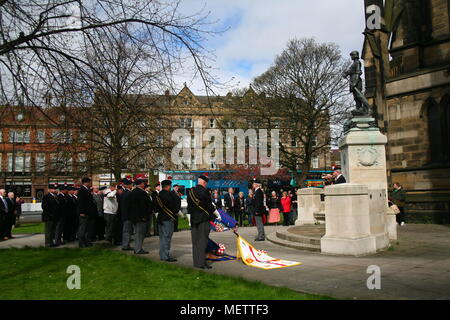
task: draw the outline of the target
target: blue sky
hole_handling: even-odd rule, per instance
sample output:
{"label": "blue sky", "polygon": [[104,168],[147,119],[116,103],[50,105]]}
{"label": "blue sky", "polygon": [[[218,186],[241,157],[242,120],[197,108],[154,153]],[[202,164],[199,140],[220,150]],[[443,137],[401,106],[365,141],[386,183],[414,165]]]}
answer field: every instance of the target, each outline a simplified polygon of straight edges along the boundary
{"label": "blue sky", "polygon": [[[181,10],[185,14],[191,14],[197,12],[203,8],[205,13],[210,12],[210,21],[218,21],[216,29],[229,29],[222,34],[211,39],[205,43],[205,47],[214,51],[216,58],[212,66],[217,69],[213,72],[223,83],[233,79],[232,84],[236,87],[247,87],[252,79],[265,71],[273,62],[277,54],[281,53],[290,39],[294,38],[313,37],[320,42],[335,42],[340,46],[343,56],[347,56],[353,50],[361,51],[363,43],[364,19],[364,0],[182,0]],[[201,94],[203,87],[199,80],[192,81],[187,80],[194,93]]]}

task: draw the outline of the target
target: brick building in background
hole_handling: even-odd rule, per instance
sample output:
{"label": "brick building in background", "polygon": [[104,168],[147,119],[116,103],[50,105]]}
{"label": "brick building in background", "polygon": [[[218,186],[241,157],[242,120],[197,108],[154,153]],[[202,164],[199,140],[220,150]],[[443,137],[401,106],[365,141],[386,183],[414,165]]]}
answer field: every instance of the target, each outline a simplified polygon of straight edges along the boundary
{"label": "brick building in background", "polygon": [[[376,115],[379,127],[388,137],[387,153],[389,182],[400,182],[407,191],[407,220],[412,221],[422,221],[442,223],[450,223],[450,40],[450,0],[404,0],[394,2],[395,6],[383,8],[384,20],[385,24],[381,30],[366,30],[362,58],[365,64],[366,94],[370,102],[376,105]],[[366,10],[373,5],[383,7],[383,0],[365,0]],[[370,17],[372,10],[368,10],[366,18]]]}
{"label": "brick building in background", "polygon": [[[94,184],[104,185],[116,180],[109,169],[107,153],[96,154],[95,140],[90,133],[80,131],[70,120],[67,114],[56,108],[18,107],[2,106],[0,112],[0,185],[12,190],[30,200],[34,197],[40,199],[48,183],[77,184],[82,176],[87,175],[92,176]],[[138,99],[138,108],[154,108],[156,112],[150,111],[148,119],[140,119],[140,124],[129,124],[141,134],[133,137],[142,140],[135,143],[148,142],[150,146],[146,152],[132,162],[125,161],[121,173],[121,177],[147,177],[151,184],[161,178],[161,173],[177,171],[192,172],[234,170],[240,167],[232,164],[206,163],[196,164],[193,156],[190,161],[177,165],[171,162],[171,150],[177,142],[171,140],[174,129],[184,129],[191,133],[191,139],[182,142],[192,149],[192,156],[196,148],[204,148],[211,142],[203,140],[199,146],[194,137],[194,124],[201,122],[204,131],[208,129],[221,129],[225,138],[225,130],[230,129],[265,128],[266,124],[260,116],[249,113],[243,114],[242,110],[231,107],[225,102],[231,95],[208,98],[210,97],[194,95],[186,85],[178,94],[166,93],[160,96],[143,96]],[[326,149],[312,158],[311,170],[330,170],[332,165],[330,149]],[[297,143],[287,136],[281,138],[292,148],[298,148]],[[74,112],[88,112],[89,108],[74,108]],[[123,148],[133,147],[131,139],[129,144],[124,142]],[[288,119],[277,119],[280,127]],[[247,94],[255,94],[250,89]],[[101,132],[96,132],[99,136],[103,136]],[[318,138],[327,133],[318,134]],[[104,136],[106,141],[112,138]]]}

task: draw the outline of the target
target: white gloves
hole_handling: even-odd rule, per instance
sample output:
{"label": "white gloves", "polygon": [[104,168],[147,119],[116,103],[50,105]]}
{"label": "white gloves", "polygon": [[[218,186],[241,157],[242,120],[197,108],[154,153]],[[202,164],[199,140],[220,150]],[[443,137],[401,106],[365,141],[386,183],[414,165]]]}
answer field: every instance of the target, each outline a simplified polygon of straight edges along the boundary
{"label": "white gloves", "polygon": [[214,212],[215,217],[216,215],[217,220],[221,221],[221,217],[219,212],[216,210]]}

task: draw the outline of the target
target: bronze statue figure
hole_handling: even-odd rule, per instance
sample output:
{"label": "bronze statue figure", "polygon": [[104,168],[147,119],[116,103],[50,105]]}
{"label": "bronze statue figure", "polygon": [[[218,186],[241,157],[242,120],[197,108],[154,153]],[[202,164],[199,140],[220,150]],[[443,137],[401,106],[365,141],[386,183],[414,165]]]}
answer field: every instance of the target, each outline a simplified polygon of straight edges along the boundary
{"label": "bronze statue figure", "polygon": [[352,51],[350,55],[353,61],[351,66],[344,74],[345,78],[349,77],[350,87],[350,91],[353,95],[354,99],[356,103],[356,110],[352,111],[352,116],[370,116],[370,105],[365,97],[362,92],[363,90],[363,84],[361,76],[362,74],[362,65],[359,58],[359,51]]}

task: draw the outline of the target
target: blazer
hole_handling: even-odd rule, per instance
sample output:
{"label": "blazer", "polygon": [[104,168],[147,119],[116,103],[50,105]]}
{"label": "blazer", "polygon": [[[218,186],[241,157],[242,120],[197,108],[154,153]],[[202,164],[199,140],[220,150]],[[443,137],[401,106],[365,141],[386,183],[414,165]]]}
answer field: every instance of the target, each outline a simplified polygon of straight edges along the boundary
{"label": "blazer", "polygon": [[344,176],[342,175],[340,176],[339,177],[339,178],[335,180],[334,184],[342,184],[346,183],[346,180]]}
{"label": "blazer", "polygon": [[143,222],[148,222],[150,218],[152,211],[152,204],[149,196],[146,191],[138,187],[132,190],[129,199],[129,216],[130,220],[134,223]]}
{"label": "blazer", "polygon": [[97,216],[97,207],[92,195],[90,191],[85,186],[81,186],[78,192],[78,198],[77,213],[78,215],[83,214],[89,217],[93,217]]}
{"label": "blazer", "polygon": [[222,209],[223,205],[222,206],[222,201],[219,197],[218,199],[212,199],[213,204],[215,205],[217,209]]}
{"label": "blazer", "polygon": [[[170,211],[174,219],[176,219],[177,215],[181,208],[181,200],[175,192],[166,190],[161,190],[158,195],[160,201],[163,207]],[[164,210],[159,206],[160,210],[157,219],[158,224],[164,222],[162,221],[167,221],[172,220],[172,217]]]}
{"label": "blazer", "polygon": [[130,201],[131,193],[132,191],[126,188],[125,188],[121,196],[121,205],[120,209],[121,211],[121,215],[122,221],[125,221],[130,220],[130,206],[131,202]]}
{"label": "blazer", "polygon": [[[0,198],[0,222],[6,220],[7,215],[8,213],[8,209]],[[3,198],[3,199],[7,200],[4,198]]]}
{"label": "blazer", "polygon": [[234,206],[233,206],[231,197],[229,193],[227,193],[226,195],[225,193],[224,199],[225,209],[230,211],[234,212],[236,208],[236,198],[233,193]]}
{"label": "blazer", "polygon": [[253,203],[254,205],[254,212],[255,216],[260,216],[267,213],[264,202],[264,194],[262,190],[260,189],[258,189],[255,191]]}
{"label": "blazer", "polygon": [[58,219],[59,213],[59,203],[56,195],[57,194],[53,195],[50,193],[46,193],[43,197],[41,206],[43,211],[42,214],[42,221],[44,222],[55,221]]}
{"label": "blazer", "polygon": [[[216,209],[212,203],[210,195],[206,188],[198,184],[197,186],[189,190],[187,198],[188,206],[188,212],[191,216],[190,220],[192,225],[196,225],[205,222],[214,221],[215,217],[214,213]],[[195,198],[196,199],[191,199],[191,191]]]}

